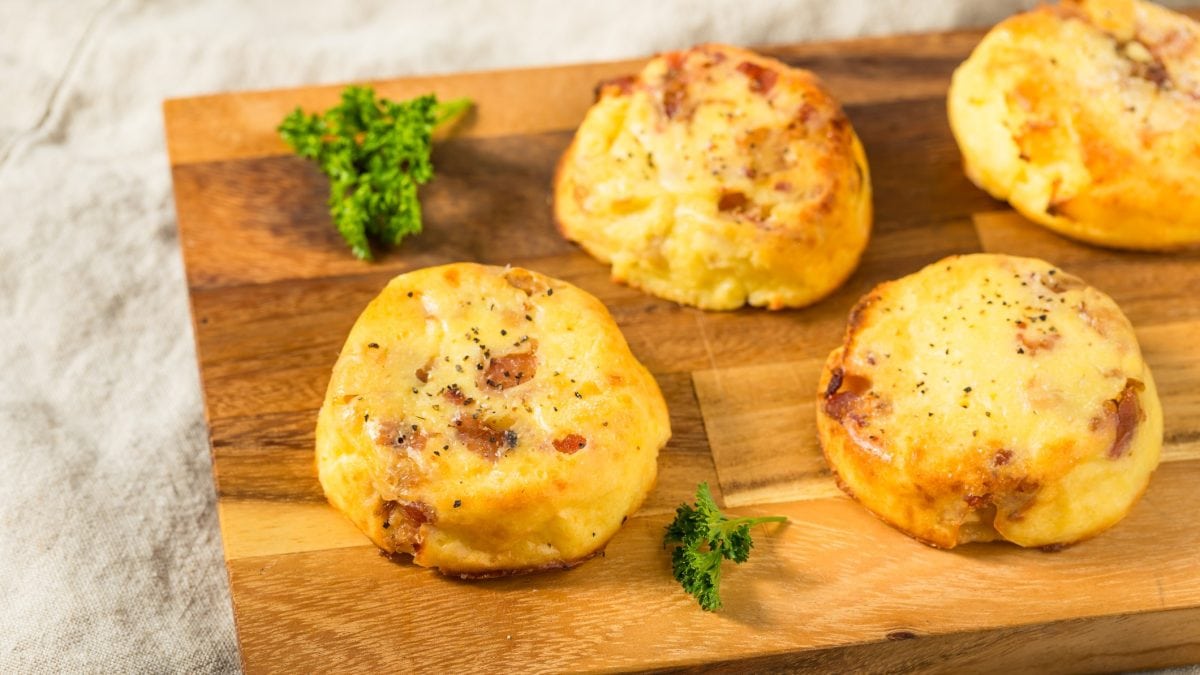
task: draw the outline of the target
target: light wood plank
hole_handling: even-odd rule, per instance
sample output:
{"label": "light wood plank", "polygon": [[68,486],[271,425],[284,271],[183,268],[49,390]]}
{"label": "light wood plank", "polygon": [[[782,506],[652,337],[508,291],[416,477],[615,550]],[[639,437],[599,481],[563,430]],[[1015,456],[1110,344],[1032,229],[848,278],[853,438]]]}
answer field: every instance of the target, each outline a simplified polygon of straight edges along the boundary
{"label": "light wood plank", "polygon": [[369,540],[348,520],[328,504],[225,499],[217,505],[225,554],[228,560],[354,547],[372,546]]}
{"label": "light wood plank", "polygon": [[815,422],[815,385],[823,360],[815,359],[801,362],[698,371],[693,376],[696,393],[702,411],[725,504],[733,507],[837,496],[841,494],[834,483],[817,441]]}
{"label": "light wood plank", "polygon": [[[537,672],[688,666],[712,660],[768,659],[841,645],[880,643],[875,669],[887,670],[910,659],[908,647],[888,635],[943,636],[1085,618],[1148,612],[1160,613],[1155,629],[1171,630],[1169,610],[1192,608],[1200,587],[1192,523],[1175,515],[1200,505],[1194,486],[1200,478],[1200,462],[1178,462],[1162,473],[1128,518],[1105,535],[1057,553],[1023,550],[1011,545],[972,545],[948,552],[926,547],[880,523],[848,499],[817,500],[737,510],[742,514],[785,514],[793,521],[784,527],[757,529],[752,561],[726,570],[722,613],[701,613],[670,577],[669,552],[660,545],[668,515],[633,518],[610,543],[605,557],[570,571],[473,583],[451,582],[430,571],[385,560],[370,546],[238,559],[229,563],[248,670],[297,670],[336,660],[340,668],[361,671],[395,668],[401,658],[404,669],[478,672],[516,669]],[[1088,640],[1100,669],[1119,662],[1099,655],[1132,658],[1142,646],[1097,644]],[[1044,651],[1023,654],[1027,664],[1060,669],[1073,668],[1046,643]],[[978,662],[959,639],[949,639],[945,656],[959,666]]]}

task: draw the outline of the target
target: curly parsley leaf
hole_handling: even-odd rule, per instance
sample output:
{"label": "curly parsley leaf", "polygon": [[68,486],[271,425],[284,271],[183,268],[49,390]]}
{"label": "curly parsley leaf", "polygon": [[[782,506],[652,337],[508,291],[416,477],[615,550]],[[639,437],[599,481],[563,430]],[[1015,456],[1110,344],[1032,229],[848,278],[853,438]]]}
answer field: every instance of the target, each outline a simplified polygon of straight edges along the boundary
{"label": "curly parsley leaf", "polygon": [[372,260],[371,240],[395,246],[407,235],[421,233],[422,226],[418,187],[433,178],[433,168],[430,158],[433,131],[437,126],[455,119],[470,109],[471,101],[465,98],[440,103],[432,93],[402,103],[377,98],[371,87],[350,86],[343,91],[340,104],[320,114],[306,114],[299,107],[288,115],[278,127],[279,134],[297,154],[315,162],[330,180],[329,208],[333,222],[357,258]]}
{"label": "curly parsley leaf", "polygon": [[721,563],[725,558],[739,564],[747,561],[753,545],[750,529],[753,525],[770,522],[786,522],[788,518],[781,516],[752,518],[748,517],[730,519],[720,511],[706,483],[699,483],[694,505],[682,504],[677,508],[675,520],[666,527],[664,544],[678,543],[672,552],[673,576],[687,592],[694,596],[705,611],[714,611],[723,606],[720,599]]}

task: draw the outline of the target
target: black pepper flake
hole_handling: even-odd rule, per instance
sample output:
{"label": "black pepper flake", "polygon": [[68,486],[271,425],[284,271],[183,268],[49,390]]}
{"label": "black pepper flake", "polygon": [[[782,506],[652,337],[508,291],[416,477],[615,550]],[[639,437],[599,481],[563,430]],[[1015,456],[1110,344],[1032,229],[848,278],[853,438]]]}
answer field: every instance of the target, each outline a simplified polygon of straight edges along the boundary
{"label": "black pepper flake", "polygon": [[554,292],[554,290],[553,288],[549,288],[547,291],[547,295],[550,296],[552,296]]}
{"label": "black pepper flake", "polygon": [[444,445],[442,449],[443,450],[448,450],[449,446],[448,445]]}
{"label": "black pepper flake", "polygon": [[368,348],[375,349],[379,348],[379,347],[378,343],[374,342],[372,342],[368,344]]}
{"label": "black pepper flake", "polygon": [[1025,352],[1023,348],[1018,348],[1017,353],[1020,354],[1024,354]]}
{"label": "black pepper flake", "polygon": [[500,332],[500,333],[502,336],[506,336],[507,335],[507,331],[505,329],[501,329]]}
{"label": "black pepper flake", "polygon": [[413,296],[414,295],[412,291],[410,291],[407,293],[407,297],[412,298]]}
{"label": "black pepper flake", "polygon": [[581,399],[583,398],[580,392],[576,391],[577,392],[574,392],[575,397]]}
{"label": "black pepper flake", "polygon": [[367,414],[364,414],[364,419],[363,417],[364,422],[370,421],[369,420],[369,413],[365,413]]}
{"label": "black pepper flake", "polygon": [[460,499],[456,499],[453,504],[453,508],[460,508],[462,503]]}
{"label": "black pepper flake", "polygon": [[461,364],[456,364],[455,366],[455,370],[460,373],[464,372],[463,371]]}
{"label": "black pepper flake", "polygon": [[525,320],[527,321],[531,321],[533,320],[531,316],[527,314],[525,316]]}
{"label": "black pepper flake", "polygon": [[966,393],[970,393],[972,391],[972,387],[968,386],[966,387],[965,387],[963,391]]}

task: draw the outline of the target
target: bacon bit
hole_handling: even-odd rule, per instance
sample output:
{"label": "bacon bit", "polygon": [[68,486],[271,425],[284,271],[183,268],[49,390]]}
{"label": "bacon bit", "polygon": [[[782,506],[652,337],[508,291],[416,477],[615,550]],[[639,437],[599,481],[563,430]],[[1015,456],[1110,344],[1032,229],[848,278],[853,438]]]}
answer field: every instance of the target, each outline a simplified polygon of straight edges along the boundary
{"label": "bacon bit", "polygon": [[1018,341],[1026,348],[1031,356],[1036,355],[1039,350],[1048,350],[1052,349],[1061,336],[1059,333],[1051,333],[1045,334],[1037,339],[1032,339],[1024,333],[1018,333]]}
{"label": "bacon bit", "polygon": [[1118,400],[1106,402],[1116,418],[1116,431],[1113,443],[1109,450],[1108,455],[1110,459],[1118,459],[1127,453],[1132,442],[1133,436],[1138,424],[1146,419],[1146,415],[1140,404],[1138,392],[1145,388],[1140,381],[1129,379]]}
{"label": "bacon bit", "polygon": [[427,441],[427,436],[418,428],[414,426],[395,421],[381,422],[375,432],[374,440],[377,444],[389,446],[399,449],[411,449],[419,452],[423,451]]}
{"label": "bacon bit", "polygon": [[663,109],[665,116],[669,119],[674,119],[683,106],[686,98],[686,86],[682,81],[673,78],[665,82],[663,88]]}
{"label": "bacon bit", "polygon": [[601,81],[596,86],[594,90],[594,96],[595,100],[599,100],[603,94],[610,91],[618,95],[626,95],[630,94],[637,80],[636,76],[630,75],[623,76]]}
{"label": "bacon bit", "polygon": [[[862,396],[871,389],[871,381],[867,378],[853,374],[848,374],[840,367],[833,371],[829,384],[826,389],[826,400],[823,407],[825,413],[834,419],[841,421],[848,417],[862,424],[864,417],[856,411],[859,407],[857,403]],[[879,401],[876,406],[879,411],[888,407],[886,402]],[[845,391],[837,391],[844,386]]]}
{"label": "bacon bit", "polygon": [[1018,493],[1025,494],[1034,493],[1040,490],[1040,483],[1037,481],[1023,476],[1013,489]]}
{"label": "bacon bit", "polygon": [[392,540],[402,544],[411,545],[414,551],[419,550],[423,541],[422,527],[428,523],[435,523],[437,519],[437,513],[430,505],[417,501],[394,501],[388,500],[381,504],[382,527],[390,531]]}
{"label": "bacon bit", "polygon": [[537,361],[535,354],[531,352],[512,353],[502,356],[492,358],[486,369],[481,375],[484,385],[495,390],[502,390],[519,385],[533,378],[536,373]]}
{"label": "bacon bit", "polygon": [[415,373],[416,377],[420,382],[424,383],[428,383],[429,373],[427,368],[423,367],[417,369]]}
{"label": "bacon bit", "polygon": [[498,429],[471,416],[461,416],[452,421],[459,440],[463,442],[469,450],[491,461],[496,461],[505,448],[515,447],[517,441],[515,433]]}
{"label": "bacon bit", "polygon": [[1010,450],[1004,449],[1000,449],[995,454],[992,461],[993,466],[997,467],[1007,465],[1011,460],[1013,454]]}
{"label": "bacon bit", "polygon": [[718,209],[723,212],[733,210],[742,209],[747,203],[747,198],[742,192],[736,191],[723,191],[718,202]]}
{"label": "bacon bit", "polygon": [[467,398],[457,384],[450,384],[443,392],[443,397],[448,401],[457,405],[469,405],[474,402],[474,398]]}
{"label": "bacon bit", "polygon": [[683,52],[670,52],[662,55],[667,67],[662,83],[662,107],[664,115],[669,119],[673,119],[683,110],[687,95],[686,76],[683,70],[687,55]]}
{"label": "bacon bit", "polygon": [[846,132],[850,127],[848,118],[843,114],[838,112],[829,120],[827,136],[832,139]]}
{"label": "bacon bit", "polygon": [[828,398],[832,397],[840,388],[842,384],[844,376],[844,371],[842,367],[837,367],[832,371],[830,380],[825,393],[825,397]]}
{"label": "bacon bit", "polygon": [[577,434],[570,434],[561,439],[554,440],[553,444],[556,450],[565,454],[573,454],[586,447],[587,441],[584,437]]}
{"label": "bacon bit", "polygon": [[985,494],[983,495],[966,495],[964,499],[967,504],[971,509],[976,510],[982,508],[991,504],[991,494]]}
{"label": "bacon bit", "polygon": [[796,115],[796,120],[802,125],[807,126],[809,122],[817,111],[816,108],[806,101],[801,106]]}
{"label": "bacon bit", "polygon": [[836,420],[841,421],[851,414],[852,410],[856,407],[856,403],[860,397],[856,393],[849,391],[844,391],[835,394],[827,398],[824,404],[824,410],[827,415]]}
{"label": "bacon bit", "polygon": [[768,93],[776,83],[779,73],[772,69],[766,68],[750,62],[742,62],[737,66],[737,70],[747,76],[750,80],[750,87],[753,92],[765,94]]}
{"label": "bacon bit", "polygon": [[1148,63],[1133,61],[1132,75],[1139,78],[1144,79],[1152,83],[1157,87],[1161,89],[1172,83],[1170,75],[1162,62],[1156,59]]}

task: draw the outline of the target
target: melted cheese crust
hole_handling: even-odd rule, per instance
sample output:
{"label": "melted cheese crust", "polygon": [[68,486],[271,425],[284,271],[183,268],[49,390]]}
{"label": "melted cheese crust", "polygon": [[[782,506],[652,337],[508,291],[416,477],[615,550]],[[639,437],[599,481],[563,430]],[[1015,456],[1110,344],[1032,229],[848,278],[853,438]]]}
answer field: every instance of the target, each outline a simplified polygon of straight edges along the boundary
{"label": "melted cheese crust", "polygon": [[718,44],[656,56],[638,75],[600,85],[596,101],[560,162],[555,183],[555,213],[563,234],[612,267],[613,278],[667,299],[708,309],[732,309],[748,304],[776,309],[809,305],[839,287],[855,268],[870,235],[871,189],[865,154],[842,109],[813,74],[745,50]]}
{"label": "melted cheese crust", "polygon": [[948,548],[964,542],[1006,539],[1027,547],[1066,544],[1094,535],[1118,522],[1141,494],[1158,462],[1162,439],[1162,413],[1152,377],[1127,319],[1108,296],[1041,260],[980,254],[945,259],[903,279],[881,284],[862,299],[852,313],[843,345],[829,356],[820,384],[818,425],[825,454],[844,488],[878,516],[925,542]]}
{"label": "melted cheese crust", "polygon": [[949,117],[969,178],[996,198],[1005,200],[1029,219],[1070,237],[1097,244],[1130,249],[1170,249],[1200,244],[1200,26],[1190,18],[1141,0],[1080,0],[1016,15],[995,26],[954,74],[948,97]]}
{"label": "melted cheese crust", "polygon": [[617,326],[599,300],[572,285],[529,271],[462,263],[413,271],[395,278],[358,318],[335,365],[318,421],[316,445],[319,478],[329,500],[385,551],[411,553],[416,563],[450,574],[484,576],[572,565],[598,552],[641,503],[655,481],[657,453],[671,435],[666,406],[655,380],[631,353]]}

